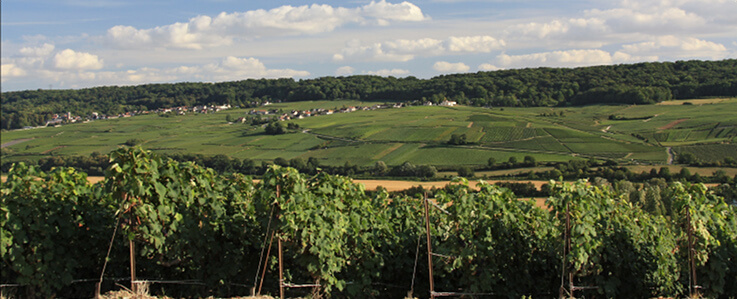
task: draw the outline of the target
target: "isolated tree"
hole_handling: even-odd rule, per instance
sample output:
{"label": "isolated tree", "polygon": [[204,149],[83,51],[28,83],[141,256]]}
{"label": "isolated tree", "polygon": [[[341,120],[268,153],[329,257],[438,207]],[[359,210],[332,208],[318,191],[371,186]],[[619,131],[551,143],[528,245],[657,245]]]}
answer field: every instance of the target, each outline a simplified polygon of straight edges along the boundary
{"label": "isolated tree", "polygon": [[678,164],[685,164],[690,165],[698,163],[698,160],[694,154],[690,153],[685,153],[678,155],[677,160]]}
{"label": "isolated tree", "polygon": [[273,135],[285,134],[286,132],[284,128],[280,122],[276,121],[273,121],[266,125],[265,132],[266,134]]}
{"label": "isolated tree", "polygon": [[463,145],[467,144],[467,138],[466,134],[453,134],[448,142],[448,144],[455,145]]}
{"label": "isolated tree", "polygon": [[387,165],[382,161],[377,161],[374,166],[374,174],[378,176],[381,176],[387,173],[388,169]]}
{"label": "isolated tree", "polygon": [[532,156],[526,155],[524,158],[524,164],[528,165],[529,166],[535,166],[536,162],[536,159]]}
{"label": "isolated tree", "polygon": [[493,167],[496,163],[496,159],[494,157],[490,157],[487,162],[487,164],[489,167]]}
{"label": "isolated tree", "polygon": [[470,178],[475,176],[474,170],[472,169],[468,166],[461,166],[463,167],[459,167],[457,171],[458,175],[459,176],[463,177]]}
{"label": "isolated tree", "polygon": [[278,157],[273,161],[274,163],[274,164],[285,167],[288,166],[289,166],[289,162],[284,158],[280,157]]}

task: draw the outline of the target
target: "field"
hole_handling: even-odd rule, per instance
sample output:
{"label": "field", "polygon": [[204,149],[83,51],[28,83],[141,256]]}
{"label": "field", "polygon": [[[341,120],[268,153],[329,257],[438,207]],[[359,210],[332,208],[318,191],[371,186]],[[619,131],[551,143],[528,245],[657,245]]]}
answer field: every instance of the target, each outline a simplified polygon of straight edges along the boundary
{"label": "field", "polygon": [[[391,166],[407,162],[449,167],[464,165],[485,165],[490,157],[502,163],[513,157],[520,161],[531,155],[538,161],[565,161],[576,159],[612,160],[628,164],[667,164],[666,148],[671,147],[676,154],[692,153],[704,161],[719,161],[727,157],[737,158],[737,147],[734,143],[737,132],[737,99],[689,100],[693,105],[599,106],[572,107],[500,108],[418,106],[339,113],[290,120],[301,128],[284,135],[266,135],[263,128],[224,121],[227,115],[234,119],[245,115],[252,109],[235,109],[209,114],[193,114],[171,117],[161,117],[153,114],[110,120],[103,120],[52,127],[3,132],[1,139],[3,146],[3,159],[8,161],[33,160],[54,155],[89,155],[94,152],[107,153],[133,139],[138,139],[144,148],[163,153],[191,153],[209,155],[223,154],[234,158],[270,161],[276,158],[318,158],[323,165],[342,165],[347,162],[364,167],[382,161]],[[316,108],[331,109],[352,106],[373,106],[379,102],[335,101],[275,103],[261,109],[302,110]],[[447,141],[454,135],[465,134],[468,145],[450,145]]]}

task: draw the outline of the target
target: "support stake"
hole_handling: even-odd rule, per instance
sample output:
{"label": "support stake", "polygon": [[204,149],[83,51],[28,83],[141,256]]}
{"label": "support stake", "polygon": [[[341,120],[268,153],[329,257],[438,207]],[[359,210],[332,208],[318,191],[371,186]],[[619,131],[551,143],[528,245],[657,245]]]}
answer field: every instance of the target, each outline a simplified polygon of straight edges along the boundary
{"label": "support stake", "polygon": [[[268,262],[264,262],[263,272],[262,273],[257,295],[260,296],[263,283],[266,270],[268,266]],[[268,257],[270,256],[270,251],[272,247],[273,240],[275,233],[273,230],[270,238],[269,245],[266,256],[266,261],[268,261]]]}
{"label": "support stake", "polygon": [[280,236],[278,239],[278,247],[279,267],[279,280],[280,298],[282,299],[286,298],[284,296],[284,280],[283,276],[282,247],[282,241]]}
{"label": "support stake", "polygon": [[434,299],[435,298],[434,285],[432,268],[433,268],[432,258],[432,254],[430,232],[429,217],[429,213],[427,193],[424,194],[424,199],[423,203],[424,203],[425,214],[426,234],[427,241],[428,261],[429,280],[430,288],[430,297]]}
{"label": "support stake", "polygon": [[129,240],[130,256],[130,262],[131,284],[131,290],[135,295],[137,292],[136,273],[136,269],[135,248],[135,244],[133,240]]}

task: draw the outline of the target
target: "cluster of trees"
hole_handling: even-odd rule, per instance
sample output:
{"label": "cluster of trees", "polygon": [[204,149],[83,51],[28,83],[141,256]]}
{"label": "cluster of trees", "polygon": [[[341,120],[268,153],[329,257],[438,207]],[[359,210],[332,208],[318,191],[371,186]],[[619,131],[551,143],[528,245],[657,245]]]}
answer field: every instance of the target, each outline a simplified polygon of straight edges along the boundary
{"label": "cluster of trees", "polygon": [[[389,194],[380,190],[369,194],[346,177],[323,174],[305,175],[292,168],[271,166],[257,184],[242,175],[221,175],[192,163],[182,163],[138,149],[122,149],[112,153],[104,181],[92,185],[84,174],[68,167],[47,172],[17,163],[0,187],[3,197],[0,207],[0,225],[2,261],[0,284],[22,284],[21,297],[92,297],[94,284],[82,286],[73,282],[103,276],[103,291],[115,288],[113,278],[130,277],[129,262],[135,259],[135,276],[142,279],[187,282],[193,285],[153,284],[148,291],[169,296],[231,296],[249,293],[266,266],[265,293],[276,294],[279,280],[275,249],[268,259],[262,257],[271,237],[282,248],[286,282],[319,284],[313,295],[343,297],[402,297],[413,287],[416,296],[428,296],[428,260],[421,249],[427,246],[422,197]],[[500,297],[555,296],[562,289],[573,292],[572,296],[635,297],[688,297],[694,272],[705,297],[737,297],[737,209],[702,186],[658,181],[639,186],[601,181],[552,184],[545,210],[517,197],[507,189],[482,182],[475,190],[462,178],[446,187],[435,191],[429,214],[430,240],[434,252],[444,255],[433,258],[434,291],[491,292]],[[597,289],[570,290],[568,285],[593,286]],[[304,296],[307,291],[291,291],[287,296]]]}
{"label": "cluster of trees", "polygon": [[737,59],[718,61],[685,61],[588,67],[571,69],[559,68],[545,68],[506,70],[440,76],[425,80],[413,77],[399,78],[361,75],[345,77],[327,77],[296,81],[292,79],[257,79],[218,83],[194,83],[154,84],[120,87],[103,87],[75,90],[45,90],[10,92],[2,93],[2,112],[0,128],[9,129],[41,125],[55,113],[71,112],[77,115],[88,115],[93,112],[111,115],[132,111],[210,104],[229,104],[233,106],[251,107],[267,101],[292,101],[349,99],[360,100],[381,100],[399,102],[430,102],[439,103],[445,100],[452,100],[465,105],[488,106],[516,106],[520,107],[578,105],[602,103],[647,104],[673,99],[683,99],[714,96],[737,96]]}

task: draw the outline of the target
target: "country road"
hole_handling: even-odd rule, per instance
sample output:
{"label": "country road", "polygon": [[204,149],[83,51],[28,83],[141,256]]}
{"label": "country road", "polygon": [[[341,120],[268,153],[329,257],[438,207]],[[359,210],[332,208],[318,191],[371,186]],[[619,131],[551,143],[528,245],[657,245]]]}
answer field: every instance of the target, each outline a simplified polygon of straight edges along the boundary
{"label": "country road", "polygon": [[0,145],[0,148],[3,148],[14,145],[27,141],[32,140],[31,138],[26,138],[28,139],[19,139],[7,142]]}

